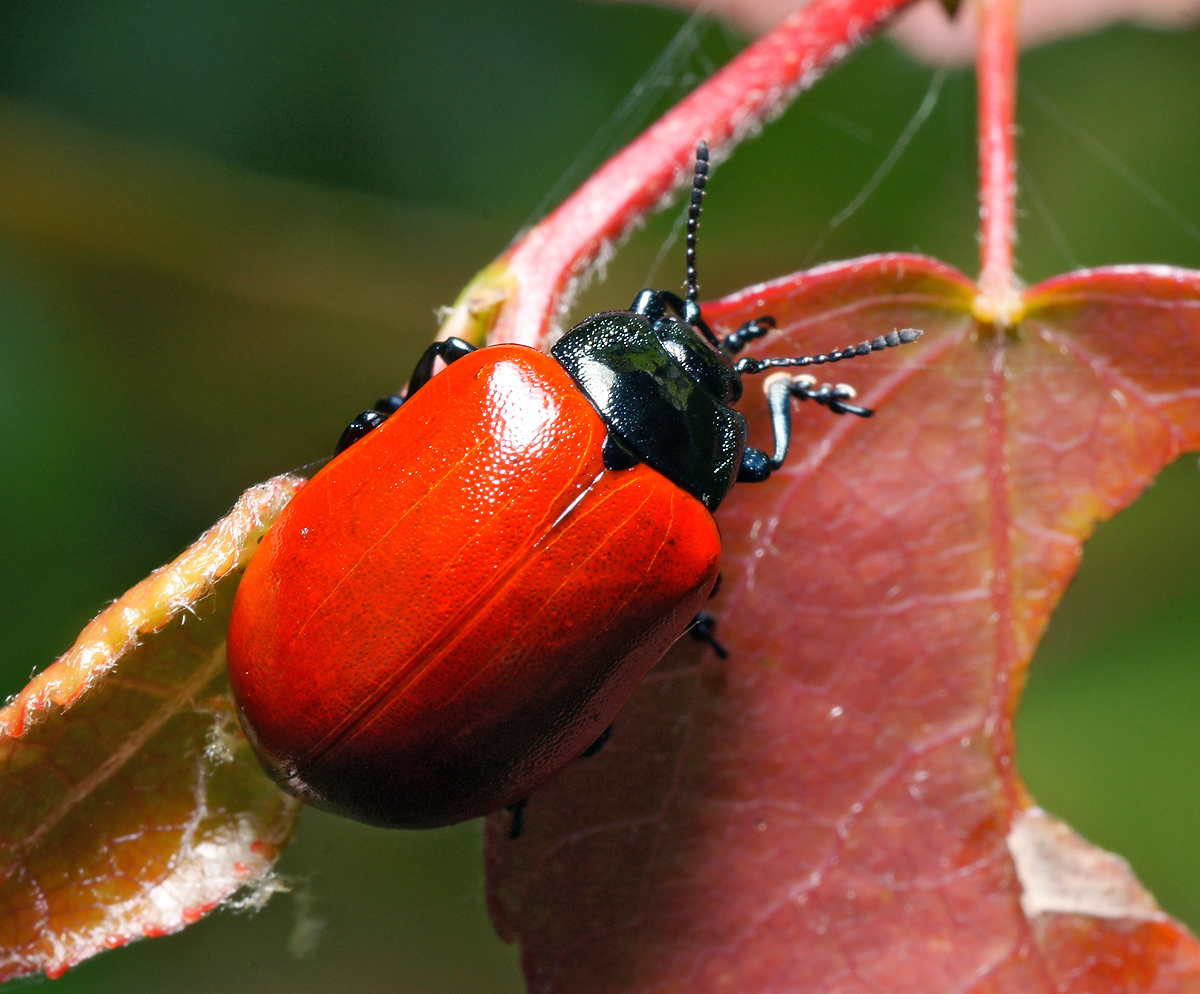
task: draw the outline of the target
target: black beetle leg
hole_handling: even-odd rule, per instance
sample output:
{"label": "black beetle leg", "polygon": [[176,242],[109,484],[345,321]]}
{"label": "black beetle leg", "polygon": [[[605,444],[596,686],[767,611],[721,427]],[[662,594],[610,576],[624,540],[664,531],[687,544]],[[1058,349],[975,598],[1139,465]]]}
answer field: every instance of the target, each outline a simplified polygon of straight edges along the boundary
{"label": "black beetle leg", "polygon": [[781,466],[787,455],[790,441],[791,427],[791,389],[792,377],[787,374],[775,374],[766,381],[764,387],[771,415],[775,446],[774,454],[770,456],[760,450],[753,448],[746,448],[737,478],[739,482],[762,482],[769,478],[770,474]]}
{"label": "black beetle leg", "polygon": [[694,618],[688,632],[695,641],[705,643],[711,646],[716,655],[721,659],[728,659],[728,651],[723,644],[716,639],[715,632],[717,620],[712,614],[705,612],[700,612]]}
{"label": "black beetle leg", "polygon": [[739,482],[761,482],[769,478],[770,474],[781,467],[788,454],[792,424],[791,411],[791,397],[813,401],[838,414],[851,414],[865,418],[873,417],[873,410],[849,403],[856,395],[854,389],[846,384],[818,384],[814,377],[804,374],[794,376],[784,373],[774,373],[763,384],[771,416],[775,445],[773,454],[769,456],[760,450],[747,447],[737,478]]}
{"label": "black beetle leg", "polygon": [[430,380],[435,360],[440,357],[447,365],[475,351],[475,347],[456,336],[446,340],[435,342],[428,347],[416,364],[405,395],[395,394],[379,400],[372,410],[363,412],[343,431],[335,450],[336,456],[380,425],[406,401],[418,389]]}
{"label": "black beetle leg", "polygon": [[[721,343],[718,338],[701,316],[700,306],[693,300],[685,300],[673,292],[665,291],[653,291],[662,303],[669,307],[683,320],[697,329],[714,348],[719,348]],[[641,294],[635,301],[635,312],[641,313],[636,310],[642,300]]]}
{"label": "black beetle leg", "polygon": [[812,400],[838,414],[853,414],[860,417],[868,418],[873,416],[873,410],[847,403],[856,396],[855,390],[849,384],[822,384],[818,386],[814,377],[804,374],[793,377],[790,389],[790,394],[804,400]]}
{"label": "black beetle leg", "polygon": [[410,378],[405,398],[408,399],[432,378],[435,359],[440,358],[448,365],[476,350],[475,346],[458,337],[452,337],[442,341],[435,342],[429,346],[418,361]]}
{"label": "black beetle leg", "polygon": [[386,415],[376,410],[368,410],[358,416],[344,430],[337,444],[334,455],[337,455],[353,444],[380,425],[386,420]]}
{"label": "black beetle leg", "polygon": [[525,810],[528,804],[528,797],[508,806],[505,810],[512,814],[512,819],[509,832],[509,838],[515,840],[522,836],[524,828],[524,816]]}
{"label": "black beetle leg", "polygon": [[721,341],[721,348],[727,355],[735,355],[744,349],[751,341],[763,337],[776,327],[776,320],[771,315],[764,315],[744,323],[736,330]]}
{"label": "black beetle leg", "polygon": [[475,346],[457,337],[452,337],[445,340],[434,342],[428,347],[417,362],[410,377],[406,392],[402,395],[398,393],[379,400],[374,409],[388,415],[392,414],[409,398],[432,378],[432,371],[436,359],[440,358],[448,365],[476,350]]}
{"label": "black beetle leg", "polygon": [[614,727],[610,724],[601,734],[594,743],[590,746],[581,754],[581,758],[589,758],[597,754],[603,747],[610,738]]}

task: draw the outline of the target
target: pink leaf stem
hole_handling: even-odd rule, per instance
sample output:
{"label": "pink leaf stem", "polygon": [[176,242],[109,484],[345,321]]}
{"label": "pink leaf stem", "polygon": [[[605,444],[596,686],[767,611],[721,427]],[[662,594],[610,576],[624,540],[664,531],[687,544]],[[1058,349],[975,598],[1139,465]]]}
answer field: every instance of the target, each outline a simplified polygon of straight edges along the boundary
{"label": "pink leaf stem", "polygon": [[1015,159],[1015,105],[1018,50],[1017,25],[1017,0],[982,0],[979,10],[977,73],[979,92],[979,127],[981,250],[980,298],[976,305],[977,316],[982,320],[1009,327],[1019,318],[1021,302],[1014,274],[1015,208],[1016,182]]}
{"label": "pink leaf stem", "polygon": [[[509,299],[499,310],[491,341],[539,345],[569,304],[574,281],[616,241],[690,176],[695,147],[705,138],[718,162],[741,140],[819,78],[826,69],[858,46],[910,0],[818,0],[785,20],[693,92],[604,165],[565,202],[517,242],[499,262],[507,271]],[[457,334],[450,321],[442,334]]]}

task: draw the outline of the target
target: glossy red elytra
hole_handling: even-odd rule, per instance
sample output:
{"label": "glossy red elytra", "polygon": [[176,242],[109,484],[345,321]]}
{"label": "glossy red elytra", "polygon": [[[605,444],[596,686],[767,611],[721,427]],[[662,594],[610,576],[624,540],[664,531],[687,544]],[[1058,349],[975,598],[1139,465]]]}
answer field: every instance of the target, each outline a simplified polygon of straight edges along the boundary
{"label": "glossy red elytra", "polygon": [[[234,604],[228,646],[231,677],[241,719],[259,759],[285,788],[318,805],[370,823],[429,828],[475,817],[515,804],[597,741],[643,676],[694,620],[717,580],[721,546],[712,513],[736,481],[763,482],[787,455],[792,398],[812,399],[836,412],[871,415],[850,403],[854,391],[784,374],[766,384],[776,435],[773,455],[746,447],[746,422],[734,409],[745,373],[838,361],[914,340],[919,333],[909,329],[825,355],[757,360],[732,356],[775,325],[764,317],[719,340],[704,322],[697,300],[696,233],[709,161],[704,144],[698,150],[687,234],[688,291],[684,300],[667,291],[642,291],[628,311],[598,313],[576,326],[547,354],[516,345],[475,349],[458,338],[433,344],[416,366],[405,398],[389,398],[348,427],[335,458],[300,491],[269,531],[244,576]],[[701,616],[696,631],[712,643],[712,619]],[[448,367],[432,376],[437,357]]]}

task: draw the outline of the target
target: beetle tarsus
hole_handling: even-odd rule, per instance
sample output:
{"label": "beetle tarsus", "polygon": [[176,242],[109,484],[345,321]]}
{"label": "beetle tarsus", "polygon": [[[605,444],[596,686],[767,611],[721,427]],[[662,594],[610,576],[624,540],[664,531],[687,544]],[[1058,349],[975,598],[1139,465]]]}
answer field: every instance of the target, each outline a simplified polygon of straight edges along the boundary
{"label": "beetle tarsus", "polygon": [[721,349],[729,355],[735,355],[741,351],[752,341],[765,336],[776,327],[776,320],[771,315],[764,315],[748,321],[721,341]]}
{"label": "beetle tarsus", "polygon": [[614,727],[610,724],[590,746],[581,754],[581,758],[589,758],[597,754],[603,747],[611,737]]}
{"label": "beetle tarsus", "polygon": [[335,455],[339,454],[383,423],[387,416],[376,410],[369,410],[363,412],[346,427],[341,436],[335,449]]}
{"label": "beetle tarsus", "polygon": [[405,398],[401,393],[396,393],[380,399],[374,404],[374,410],[388,417],[403,405]]}
{"label": "beetle tarsus", "polygon": [[725,647],[715,636],[715,631],[717,623],[715,616],[707,612],[699,612],[694,618],[688,632],[695,641],[708,644],[719,658],[723,660],[728,658],[728,651]]}
{"label": "beetle tarsus", "polygon": [[431,378],[435,360],[440,357],[447,365],[476,350],[474,346],[462,339],[452,337],[446,340],[435,342],[428,347],[416,364],[405,395],[394,394],[377,401],[373,409],[362,413],[344,429],[335,451],[336,456],[380,425],[423,385]]}
{"label": "beetle tarsus", "polygon": [[511,814],[512,818],[509,831],[509,838],[513,840],[519,839],[522,835],[524,830],[524,816],[526,808],[528,804],[528,798],[524,798],[507,807],[505,810]]}
{"label": "beetle tarsus", "polygon": [[432,343],[425,351],[416,364],[405,395],[406,401],[432,378],[435,360],[440,358],[448,365],[476,350],[475,346],[456,336],[444,340]]}
{"label": "beetle tarsus", "polygon": [[767,379],[764,388],[771,416],[775,447],[772,456],[751,447],[746,449],[738,476],[738,482],[764,482],[772,472],[780,468],[786,460],[790,444],[792,420],[791,401],[793,397],[803,400],[811,400],[838,414],[851,414],[865,418],[873,417],[873,410],[849,403],[857,394],[848,384],[818,384],[814,377],[802,374],[795,376],[778,372]]}
{"label": "beetle tarsus", "polygon": [[844,384],[825,384],[817,385],[815,378],[801,375],[793,378],[789,390],[790,395],[803,400],[811,400],[828,408],[836,414],[851,414],[868,419],[874,415],[874,410],[847,403],[857,395],[851,386]]}
{"label": "beetle tarsus", "polygon": [[454,337],[445,340],[434,342],[424,352],[416,364],[405,392],[393,394],[376,402],[374,409],[386,416],[393,414],[418,390],[432,378],[434,363],[439,357],[447,365],[475,351],[476,347],[462,339]]}

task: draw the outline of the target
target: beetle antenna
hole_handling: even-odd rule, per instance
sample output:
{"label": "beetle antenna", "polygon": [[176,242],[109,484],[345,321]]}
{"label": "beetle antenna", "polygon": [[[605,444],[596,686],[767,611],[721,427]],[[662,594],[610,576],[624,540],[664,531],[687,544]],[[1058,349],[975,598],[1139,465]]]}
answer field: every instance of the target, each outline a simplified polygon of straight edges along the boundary
{"label": "beetle antenna", "polygon": [[734,366],[738,374],[755,374],[771,368],[818,365],[866,355],[878,351],[913,342],[923,334],[920,329],[906,328],[893,331],[883,336],[840,350],[834,350],[827,354],[809,355],[791,358],[780,357],[759,359],[749,358],[740,358]]}
{"label": "beetle antenna", "polygon": [[686,235],[686,261],[687,279],[686,302],[695,303],[698,297],[698,280],[696,266],[696,251],[698,227],[709,169],[709,155],[707,143],[702,139],[697,148],[690,203],[688,209]]}

